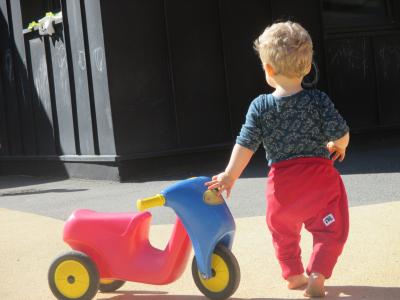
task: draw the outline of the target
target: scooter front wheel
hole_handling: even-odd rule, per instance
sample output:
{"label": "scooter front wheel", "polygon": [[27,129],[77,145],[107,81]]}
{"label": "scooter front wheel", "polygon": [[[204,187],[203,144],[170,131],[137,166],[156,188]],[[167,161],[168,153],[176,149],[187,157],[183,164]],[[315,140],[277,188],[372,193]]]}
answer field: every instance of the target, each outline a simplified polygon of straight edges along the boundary
{"label": "scooter front wheel", "polygon": [[213,252],[211,265],[213,276],[207,280],[203,278],[198,270],[196,258],[194,257],[192,264],[192,275],[195,283],[199,290],[208,298],[214,300],[221,300],[229,298],[238,288],[240,280],[240,270],[238,262],[232,252],[227,248],[219,244]]}
{"label": "scooter front wheel", "polygon": [[94,263],[86,254],[76,251],[71,251],[64,254],[55,259],[51,265],[48,274],[48,280],[50,288],[54,295],[59,300],[90,300],[96,295],[99,287],[99,277],[97,269]]}
{"label": "scooter front wheel", "polygon": [[125,284],[125,281],[117,280],[113,280],[101,279],[100,282],[99,290],[104,293],[111,292],[115,291],[121,287]]}

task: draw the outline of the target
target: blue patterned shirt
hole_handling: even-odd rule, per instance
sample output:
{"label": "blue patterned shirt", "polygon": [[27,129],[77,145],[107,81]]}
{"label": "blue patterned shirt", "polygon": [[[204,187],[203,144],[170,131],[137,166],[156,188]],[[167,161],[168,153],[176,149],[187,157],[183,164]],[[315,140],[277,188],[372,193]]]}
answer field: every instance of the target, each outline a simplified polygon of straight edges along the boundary
{"label": "blue patterned shirt", "polygon": [[269,165],[279,161],[300,157],[323,157],[329,159],[330,155],[325,145],[330,141],[338,139],[344,136],[350,130],[345,121],[337,111],[329,98],[324,92],[314,89],[312,90],[303,90],[293,95],[285,97],[277,97],[270,94],[263,94],[254,99],[250,105],[245,121],[237,138],[236,143],[255,152],[262,142],[266,152],[266,156]]}

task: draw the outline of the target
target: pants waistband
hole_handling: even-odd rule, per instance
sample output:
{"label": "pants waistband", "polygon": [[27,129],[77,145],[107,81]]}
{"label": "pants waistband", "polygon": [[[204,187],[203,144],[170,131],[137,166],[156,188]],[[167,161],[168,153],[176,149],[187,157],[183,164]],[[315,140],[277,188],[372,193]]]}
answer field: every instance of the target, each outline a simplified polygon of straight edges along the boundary
{"label": "pants waistband", "polygon": [[328,158],[316,157],[303,157],[299,158],[295,158],[278,162],[272,164],[271,167],[276,169],[286,167],[297,164],[318,164],[333,165],[333,160],[327,159]]}

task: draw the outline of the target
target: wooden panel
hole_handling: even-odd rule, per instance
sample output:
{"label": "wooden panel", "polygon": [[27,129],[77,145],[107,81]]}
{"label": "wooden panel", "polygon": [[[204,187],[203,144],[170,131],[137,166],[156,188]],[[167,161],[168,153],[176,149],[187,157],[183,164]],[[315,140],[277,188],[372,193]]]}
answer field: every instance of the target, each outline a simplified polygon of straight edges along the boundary
{"label": "wooden panel", "polygon": [[271,21],[271,12],[269,6],[269,1],[263,0],[250,1],[236,0],[220,0],[221,13],[222,37],[226,68],[228,87],[228,94],[231,113],[232,129],[233,138],[235,138],[239,131],[244,120],[250,102],[257,96],[270,90],[265,80],[265,76],[258,56],[253,47],[253,42],[262,32]]}
{"label": "wooden panel", "polygon": [[374,44],[376,67],[376,72],[378,93],[380,108],[380,119],[381,125],[400,125],[400,75],[400,34],[395,36],[382,36],[374,38]]}
{"label": "wooden panel", "polygon": [[3,89],[3,83],[2,72],[0,72],[0,127],[1,125],[0,132],[0,155],[9,155],[8,148],[8,140],[7,127],[6,112],[5,99],[5,95]]}
{"label": "wooden panel", "polygon": [[0,64],[3,81],[3,88],[5,100],[5,104],[7,119],[9,142],[8,146],[9,154],[12,155],[22,155],[23,151],[21,135],[20,119],[18,97],[16,91],[16,82],[14,56],[10,28],[7,4],[8,1],[4,0],[0,0]]}
{"label": "wooden panel", "polygon": [[[8,126],[6,118],[7,117],[6,98],[4,87],[4,80],[3,76],[5,72],[1,66],[0,79],[0,124],[1,128],[0,132],[1,136],[0,145],[1,143],[0,150],[0,154],[5,155],[9,155],[8,138],[7,128]],[[0,40],[3,41],[4,39],[4,33],[7,29],[7,24],[6,19],[3,14],[6,13],[6,3],[4,0],[0,0]],[[0,61],[3,62],[3,54],[0,48]]]}
{"label": "wooden panel", "polygon": [[221,32],[219,17],[218,1],[210,0],[196,1],[192,0],[182,1],[166,1],[168,30],[172,55],[172,64],[176,95],[176,103],[181,146],[185,147],[192,146],[210,145],[230,141],[230,134],[228,104],[226,88],[224,65],[222,53]]}
{"label": "wooden panel", "polygon": [[17,86],[17,93],[20,105],[21,126],[24,154],[27,155],[36,155],[36,135],[34,125],[34,119],[32,111],[32,99],[31,90],[29,87],[29,83],[27,67],[27,60],[26,56],[24,36],[22,33],[23,28],[22,25],[22,19],[20,1],[10,1],[10,11],[12,15],[13,38],[14,44],[13,48],[15,59],[15,70],[16,68],[15,78]]}
{"label": "wooden panel", "polygon": [[[154,152],[177,147],[177,136],[175,114],[169,65],[169,57],[164,14],[164,1],[160,0],[136,1],[126,0],[119,2],[116,8],[114,1],[102,1],[102,6],[106,51],[108,74],[113,113],[118,118],[114,118],[116,142],[119,154],[125,154],[141,152]],[[128,19],[130,26],[125,26]]]}
{"label": "wooden panel", "polygon": [[53,108],[51,100],[48,69],[45,46],[45,38],[36,36],[36,33],[32,33],[28,39],[30,56],[30,70],[33,88],[33,109],[36,122],[38,155],[56,155],[56,143],[54,131],[53,112]]}
{"label": "wooden panel", "polygon": [[74,128],[74,124],[70,88],[67,54],[62,24],[56,25],[56,32],[52,37],[48,37],[49,41],[49,48],[51,60],[52,79],[52,88],[54,88],[54,98],[57,117],[57,127],[59,138],[59,154],[62,155],[67,154],[72,155],[76,155]]}
{"label": "wooden panel", "polygon": [[95,146],[93,126],[93,118],[92,114],[91,99],[89,89],[87,63],[86,59],[87,55],[84,42],[81,7],[80,4],[81,0],[70,0],[66,1],[63,1],[64,23],[69,25],[66,29],[66,35],[69,34],[68,42],[69,40],[71,55],[71,62],[69,68],[72,68],[74,81],[74,91],[76,106],[77,121],[79,141],[80,154],[87,155],[95,154]]}
{"label": "wooden panel", "polygon": [[[108,75],[105,49],[104,42],[102,16],[100,1],[84,0],[84,6],[85,10],[83,14],[87,28],[87,32],[88,46],[90,50],[90,59],[91,65],[90,67],[91,81],[95,106],[95,112],[99,144],[99,154],[110,155],[116,154],[112,114],[111,109],[108,79]],[[125,24],[126,28],[129,27],[126,19]]]}
{"label": "wooden panel", "polygon": [[352,129],[359,129],[375,127],[378,125],[378,111],[377,107],[373,60],[371,46],[369,39],[365,37],[352,38],[348,38],[327,40],[326,44],[327,50],[327,64],[329,77],[329,93],[333,101]]}

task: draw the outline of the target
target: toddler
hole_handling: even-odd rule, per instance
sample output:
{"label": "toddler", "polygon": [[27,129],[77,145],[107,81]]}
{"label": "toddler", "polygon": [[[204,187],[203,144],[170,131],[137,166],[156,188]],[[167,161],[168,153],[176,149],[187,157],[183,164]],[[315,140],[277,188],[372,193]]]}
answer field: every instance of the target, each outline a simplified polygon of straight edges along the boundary
{"label": "toddler", "polygon": [[[207,184],[209,189],[219,188],[219,194],[225,190],[228,198],[234,184],[261,143],[265,149],[270,171],[268,175],[266,196],[267,204],[266,221],[271,234],[277,258],[281,266],[283,279],[287,280],[289,289],[305,288],[305,297],[325,297],[324,282],[331,274],[348,236],[348,206],[346,193],[341,177],[332,164],[336,160],[343,161],[349,141],[349,128],[325,93],[316,89],[304,90],[301,84],[304,77],[310,72],[313,53],[312,41],[307,31],[299,24],[292,22],[280,22],[266,28],[254,45],[260,57],[267,82],[274,89],[274,93],[261,95],[252,101],[225,171],[215,176]],[[300,232],[303,225],[313,236],[313,248],[312,255],[306,268],[307,278],[304,274],[304,269],[301,259]]]}

